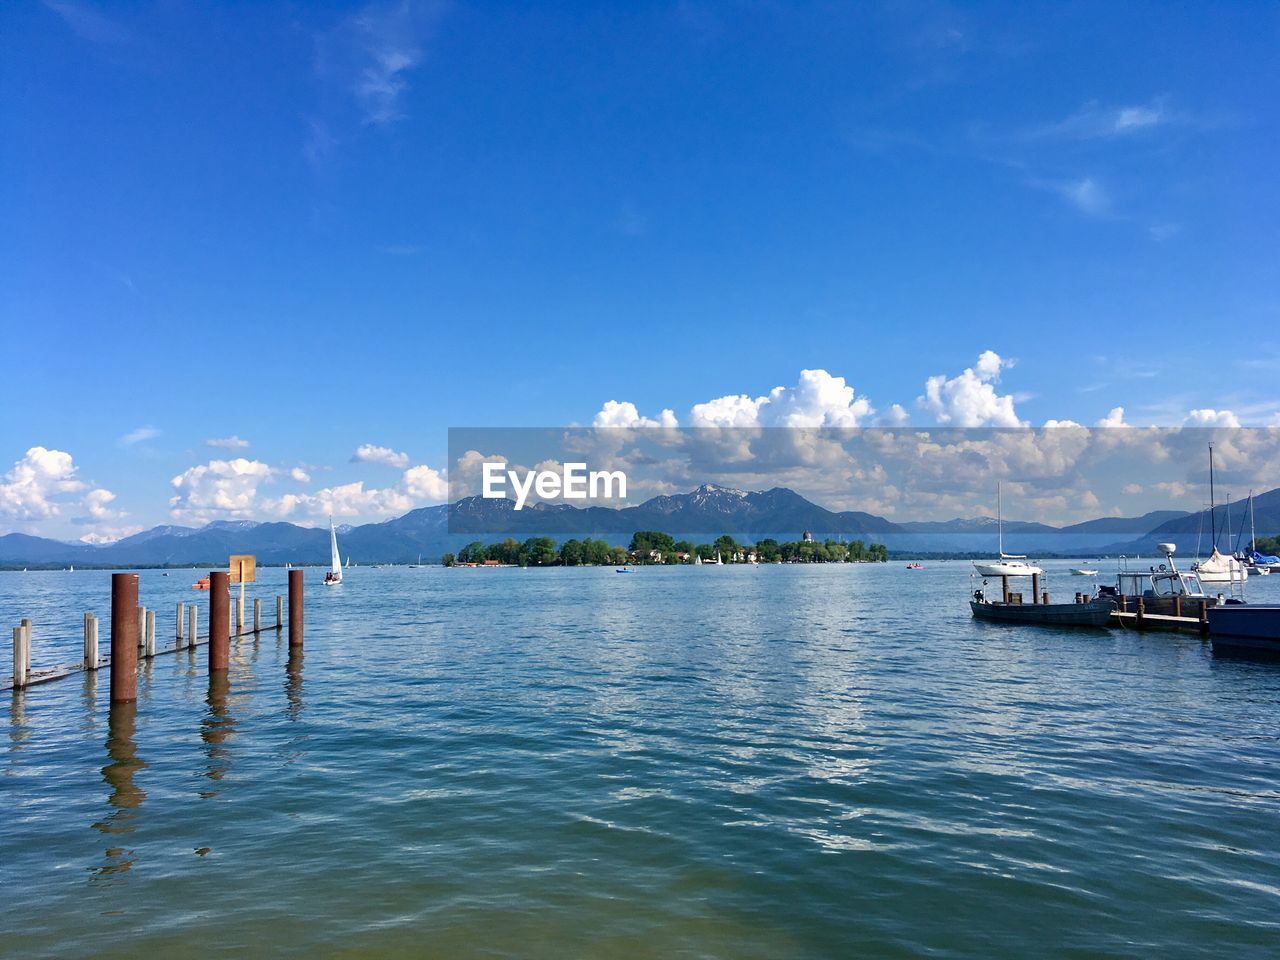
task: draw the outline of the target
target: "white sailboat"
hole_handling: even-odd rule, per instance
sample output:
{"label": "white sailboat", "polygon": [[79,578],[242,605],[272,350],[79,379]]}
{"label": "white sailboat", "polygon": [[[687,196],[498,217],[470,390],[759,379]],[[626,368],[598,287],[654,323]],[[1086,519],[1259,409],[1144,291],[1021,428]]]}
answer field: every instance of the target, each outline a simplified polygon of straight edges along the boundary
{"label": "white sailboat", "polygon": [[694,564],[697,565],[702,565],[703,561],[700,555],[695,555],[695,559]]}
{"label": "white sailboat", "polygon": [[999,561],[974,561],[973,564],[978,574],[985,577],[1028,576],[1042,574],[1042,569],[1027,562],[1026,555],[1008,555],[1003,550],[1001,492],[1001,484],[997,482],[997,528]]}
{"label": "white sailboat", "polygon": [[1213,446],[1209,443],[1209,468],[1211,535],[1213,539],[1212,551],[1210,557],[1194,564],[1192,568],[1202,584],[1240,584],[1242,590],[1247,574],[1242,563],[1233,556],[1221,554],[1217,547],[1216,508],[1214,489],[1214,471]]}
{"label": "white sailboat", "polygon": [[331,515],[330,520],[331,544],[331,570],[325,574],[324,584],[328,586],[334,586],[342,584],[343,571],[336,538],[336,532]]}

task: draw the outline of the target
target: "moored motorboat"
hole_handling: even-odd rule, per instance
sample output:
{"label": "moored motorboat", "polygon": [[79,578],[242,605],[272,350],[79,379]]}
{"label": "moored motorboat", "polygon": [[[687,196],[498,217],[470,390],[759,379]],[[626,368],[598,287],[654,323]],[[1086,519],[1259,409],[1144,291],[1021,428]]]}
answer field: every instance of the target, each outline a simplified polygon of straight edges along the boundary
{"label": "moored motorboat", "polygon": [[1029,604],[1017,602],[987,601],[976,596],[969,602],[975,619],[1021,624],[1069,627],[1107,627],[1114,605],[1111,601],[1093,598],[1084,602],[1062,603],[1037,603]]}
{"label": "moored motorboat", "polygon": [[1209,631],[1215,650],[1221,647],[1280,654],[1280,605],[1225,604],[1211,609],[1207,612]]}

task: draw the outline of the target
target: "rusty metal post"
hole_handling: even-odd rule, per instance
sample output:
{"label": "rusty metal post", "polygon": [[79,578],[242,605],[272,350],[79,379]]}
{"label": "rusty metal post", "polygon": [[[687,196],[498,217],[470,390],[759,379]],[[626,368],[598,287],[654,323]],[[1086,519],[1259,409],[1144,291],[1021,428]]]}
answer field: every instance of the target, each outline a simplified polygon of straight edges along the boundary
{"label": "rusty metal post", "polygon": [[289,606],[289,647],[294,648],[303,646],[304,623],[304,613],[303,609],[304,591],[303,571],[291,569],[288,574]]}
{"label": "rusty metal post", "polygon": [[116,703],[136,701],[138,615],[138,601],[139,579],[137,574],[127,573],[112,574],[111,660],[110,669],[111,702]]}
{"label": "rusty metal post", "polygon": [[1033,604],[1037,604],[1040,602],[1039,595],[1039,575],[1034,573],[1032,575],[1032,590]]}
{"label": "rusty metal post", "polygon": [[225,571],[212,571],[210,575],[210,597],[209,670],[211,674],[227,670],[229,666],[230,633],[229,588],[229,573]]}

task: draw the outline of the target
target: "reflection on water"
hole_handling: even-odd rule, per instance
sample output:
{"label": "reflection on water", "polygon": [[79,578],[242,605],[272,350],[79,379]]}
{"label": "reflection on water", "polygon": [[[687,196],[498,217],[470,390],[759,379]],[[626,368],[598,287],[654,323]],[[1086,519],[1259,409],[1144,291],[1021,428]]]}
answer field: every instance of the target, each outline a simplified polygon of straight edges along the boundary
{"label": "reflection on water", "polygon": [[10,729],[11,751],[15,752],[21,749],[24,742],[30,738],[31,732],[26,719],[26,690],[13,690],[10,711],[11,717]]}
{"label": "reflection on water", "polygon": [[284,686],[287,701],[286,716],[294,722],[300,718],[303,707],[303,675],[302,671],[304,654],[300,648],[291,648],[286,669],[286,678]]}
{"label": "reflection on water", "polygon": [[[228,709],[228,697],[230,683],[228,670],[221,670],[210,675],[207,699],[208,711],[202,723],[201,737],[205,745],[205,752],[207,760],[205,776],[216,783],[222,780],[230,767],[231,753],[227,743],[236,735],[235,720]],[[220,791],[215,789],[206,789],[199,794],[204,800],[216,797]]]}
{"label": "reflection on water", "polygon": [[[106,749],[110,762],[101,770],[103,778],[112,790],[107,800],[113,809],[107,816],[93,825],[95,829],[111,837],[126,837],[136,830],[137,811],[146,798],[146,793],[135,781],[136,772],[147,767],[147,763],[137,756],[137,746],[135,742],[137,703],[112,704],[108,713],[108,733]],[[96,879],[111,879],[129,871],[134,863],[134,851],[126,847],[114,845],[105,850],[106,862],[93,870]]]}

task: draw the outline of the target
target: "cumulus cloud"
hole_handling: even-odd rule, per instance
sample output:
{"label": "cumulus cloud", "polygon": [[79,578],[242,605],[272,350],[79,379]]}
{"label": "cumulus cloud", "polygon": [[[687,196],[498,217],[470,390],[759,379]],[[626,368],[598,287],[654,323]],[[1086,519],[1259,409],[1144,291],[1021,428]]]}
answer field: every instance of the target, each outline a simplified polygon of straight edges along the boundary
{"label": "cumulus cloud", "polygon": [[366,443],[357,448],[350,461],[354,463],[372,463],[402,469],[408,466],[410,459],[407,453],[398,452],[390,448]]}
{"label": "cumulus cloud", "polygon": [[1183,426],[1196,427],[1212,427],[1237,428],[1241,426],[1240,422],[1236,415],[1230,410],[1217,410],[1209,408],[1191,410],[1183,422]]}
{"label": "cumulus cloud", "polygon": [[673,410],[663,409],[656,420],[642,416],[633,402],[609,400],[604,403],[601,409],[593,418],[592,425],[598,428],[674,428],[679,425]]}
{"label": "cumulus cloud", "polygon": [[835,377],[823,369],[801,370],[797,383],[791,387],[777,386],[767,395],[753,399],[746,395],[729,395],[694,405],[691,411],[690,424],[696,427],[856,427],[875,411],[865,397],[855,397],[855,389],[841,377]]}
{"label": "cumulus cloud", "polygon": [[940,374],[928,378],[925,385],[925,394],[917,399],[918,405],[932,415],[939,424],[960,427],[1012,427],[1027,426],[1016,415],[1013,395],[999,395],[994,386],[999,383],[1001,371],[1013,366],[1013,361],[1003,359],[993,351],[987,350],[980,355],[976,364],[952,379]]}
{"label": "cumulus cloud", "polygon": [[0,515],[14,519],[43,519],[60,515],[60,505],[55,498],[82,490],[87,486],[76,477],[77,469],[69,453],[34,445],[19,459],[0,481]]}
{"label": "cumulus cloud", "polygon": [[1124,407],[1118,406],[1111,409],[1105,417],[1097,421],[1096,426],[1104,428],[1126,427]]}
{"label": "cumulus cloud", "polygon": [[407,495],[417,501],[440,502],[448,499],[448,482],[442,473],[425,465],[418,465],[405,471],[402,481],[403,488]]}
{"label": "cumulus cloud", "polygon": [[258,488],[272,479],[275,474],[274,468],[264,462],[242,458],[228,460],[215,460],[192,467],[170,480],[176,492],[169,502],[171,515],[176,519],[203,522],[217,518],[252,518],[257,507]]}
{"label": "cumulus cloud", "polygon": [[311,475],[299,467],[295,467],[290,470],[290,477],[295,481],[301,483],[311,483]]}
{"label": "cumulus cloud", "polygon": [[210,447],[231,450],[243,449],[250,446],[249,442],[240,438],[235,435],[223,438],[213,438],[205,440],[205,444]]}

